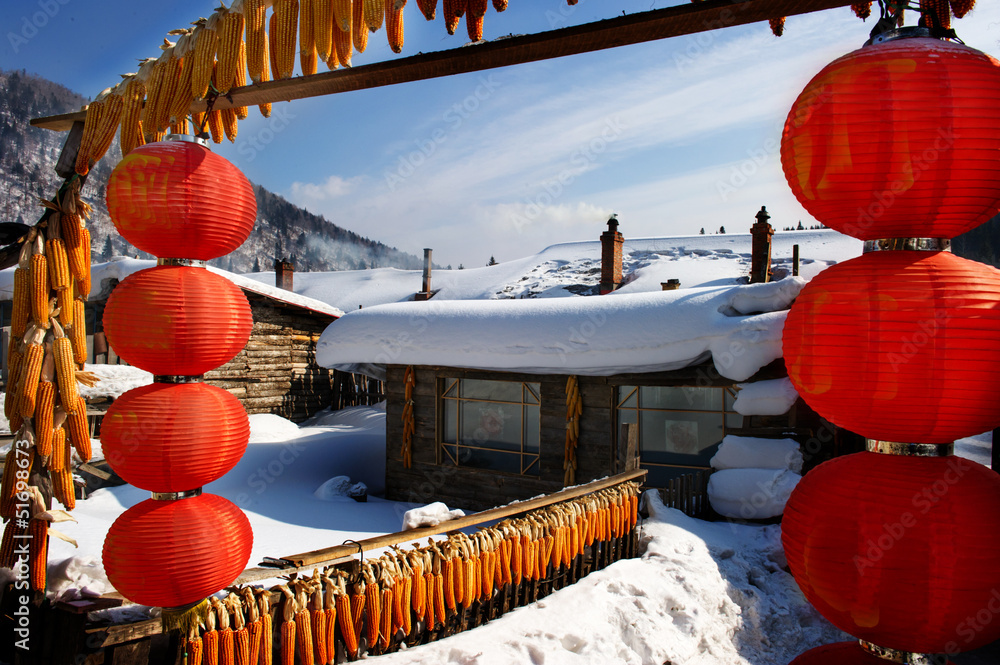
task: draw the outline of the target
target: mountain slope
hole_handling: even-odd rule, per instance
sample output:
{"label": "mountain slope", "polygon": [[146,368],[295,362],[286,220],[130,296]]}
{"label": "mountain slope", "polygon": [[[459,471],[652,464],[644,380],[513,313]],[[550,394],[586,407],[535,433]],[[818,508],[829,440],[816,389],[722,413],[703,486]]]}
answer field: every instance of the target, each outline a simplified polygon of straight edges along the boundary
{"label": "mountain slope", "polygon": [[[41,215],[40,197],[52,198],[61,182],[54,169],[66,135],[29,126],[30,118],[73,111],[85,104],[87,99],[60,85],[23,71],[0,71],[0,221],[19,221],[32,225]],[[257,221],[249,239],[234,252],[211,263],[236,273],[271,269],[275,259],[289,259],[299,272],[392,267],[415,269],[423,265],[420,258],[334,225],[323,218],[300,208],[262,187],[254,185],[258,211]],[[83,190],[84,198],[95,207],[89,223],[95,260],[107,260],[115,256],[150,257],[132,246],[119,236],[109,218],[105,202],[105,187],[112,170],[121,157],[117,139],[107,154],[94,168]]]}

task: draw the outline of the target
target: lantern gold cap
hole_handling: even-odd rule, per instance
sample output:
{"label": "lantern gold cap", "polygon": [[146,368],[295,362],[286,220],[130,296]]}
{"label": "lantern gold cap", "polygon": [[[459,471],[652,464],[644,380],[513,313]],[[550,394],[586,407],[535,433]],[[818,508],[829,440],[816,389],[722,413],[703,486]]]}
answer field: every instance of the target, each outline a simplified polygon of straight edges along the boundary
{"label": "lantern gold cap", "polygon": [[878,251],[951,251],[951,239],[945,238],[883,238],[885,239],[869,240],[865,241],[863,252],[866,253]]}
{"label": "lantern gold cap", "polygon": [[866,439],[866,448],[868,452],[890,455],[917,457],[944,457],[954,455],[954,443],[941,444],[907,443],[895,442],[872,439]]}
{"label": "lantern gold cap", "polygon": [[906,665],[947,665],[948,659],[946,655],[934,654],[927,654],[908,652],[882,647],[863,640],[859,640],[860,645],[863,650],[875,656],[888,662]]}
{"label": "lantern gold cap", "polygon": [[202,495],[202,488],[199,487],[192,490],[177,492],[151,492],[151,499],[159,501],[172,501],[196,497]]}
{"label": "lantern gold cap", "polygon": [[174,141],[195,143],[207,149],[211,149],[209,141],[206,139],[190,135],[182,134],[169,134],[164,137],[163,141]]}
{"label": "lantern gold cap", "polygon": [[203,268],[207,267],[207,262],[204,260],[184,258],[157,258],[157,266],[179,266]]}
{"label": "lantern gold cap", "polygon": [[870,38],[863,46],[877,45],[896,40],[910,38],[934,38],[932,32],[929,28],[917,26],[906,26],[883,32]]}

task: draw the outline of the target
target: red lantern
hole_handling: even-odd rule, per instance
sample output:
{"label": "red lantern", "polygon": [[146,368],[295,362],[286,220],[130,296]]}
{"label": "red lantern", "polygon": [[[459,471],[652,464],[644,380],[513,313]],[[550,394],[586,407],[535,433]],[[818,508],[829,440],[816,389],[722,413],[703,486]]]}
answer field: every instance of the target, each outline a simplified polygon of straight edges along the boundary
{"label": "red lantern", "polygon": [[157,375],[200,375],[227,362],[242,350],[249,338],[252,326],[250,306],[241,290],[230,281],[205,269],[182,266],[157,266],[130,275],[115,288],[106,305],[103,321],[108,341],[115,352],[131,364]]}
{"label": "red lantern", "polygon": [[246,412],[235,396],[217,387],[199,383],[179,384],[155,383],[128,391],[111,405],[102,421],[101,430],[102,448],[106,459],[115,471],[129,484],[155,492],[181,492],[195,489],[216,480],[233,468],[243,455],[249,438],[249,423]]}
{"label": "red lantern", "polygon": [[118,592],[135,603],[163,607],[178,607],[196,602],[231,584],[243,572],[250,556],[253,538],[249,522],[240,509],[226,499],[210,494],[175,500],[148,499],[130,508],[117,519],[108,532],[103,546],[103,562],[109,580]]}
{"label": "red lantern", "polygon": [[948,252],[891,251],[873,252],[826,269],[805,286],[788,314],[783,333],[783,353],[790,378],[800,395],[815,411],[837,425],[868,438],[911,443],[946,443],[1000,426],[1000,410],[996,403],[1000,382],[1000,270],[956,257]]}
{"label": "red lantern", "polygon": [[159,257],[207,260],[222,256],[238,248],[248,237],[256,218],[256,202],[252,186],[244,175],[227,160],[186,136],[187,140],[170,140],[146,144],[131,151],[114,170],[107,185],[107,202],[109,213],[120,234],[138,248]]}
{"label": "red lantern", "polygon": [[782,165],[789,185],[803,207],[818,220],[843,233],[866,240],[894,237],[952,238],[992,218],[1000,204],[1000,64],[990,56],[960,44],[929,38],[903,38],[863,47],[828,64],[805,88],[791,109],[785,125],[781,149]]}
{"label": "red lantern", "polygon": [[782,540],[789,567],[806,598],[839,629],[882,647],[920,653],[954,653],[974,649],[1000,638],[1000,620],[971,628],[968,623],[980,610],[999,603],[1000,572],[1000,476],[983,466],[959,457],[908,457],[866,452],[837,458],[821,465],[805,476],[787,501],[782,524]]}
{"label": "red lantern", "polygon": [[[890,662],[864,650],[858,642],[842,642],[829,645],[820,646],[802,654],[788,665],[886,665]],[[950,660],[945,665],[953,665]]]}

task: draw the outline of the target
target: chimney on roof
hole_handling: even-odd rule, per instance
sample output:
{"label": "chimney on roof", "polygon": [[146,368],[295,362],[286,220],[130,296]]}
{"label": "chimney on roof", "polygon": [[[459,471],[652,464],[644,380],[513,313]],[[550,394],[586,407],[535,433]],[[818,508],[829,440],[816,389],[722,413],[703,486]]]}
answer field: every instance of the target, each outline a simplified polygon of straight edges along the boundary
{"label": "chimney on roof", "polygon": [[293,292],[293,282],[294,268],[293,264],[286,259],[276,259],[275,262],[276,287]]}
{"label": "chimney on roof", "polygon": [[761,209],[756,215],[756,221],[751,228],[752,242],[750,283],[763,283],[771,280],[771,238],[774,233],[774,229],[767,221],[771,218],[763,205]]}
{"label": "chimney on roof", "polygon": [[599,287],[600,294],[606,294],[619,288],[622,282],[622,249],[624,238],[622,234],[617,230],[619,223],[617,219],[617,214],[612,214],[608,221],[608,230],[601,235],[602,254],[601,281]]}
{"label": "chimney on roof", "polygon": [[431,298],[433,294],[431,290],[432,253],[432,248],[424,248],[424,263],[422,279],[422,290],[415,295],[415,300],[420,301],[425,301]]}

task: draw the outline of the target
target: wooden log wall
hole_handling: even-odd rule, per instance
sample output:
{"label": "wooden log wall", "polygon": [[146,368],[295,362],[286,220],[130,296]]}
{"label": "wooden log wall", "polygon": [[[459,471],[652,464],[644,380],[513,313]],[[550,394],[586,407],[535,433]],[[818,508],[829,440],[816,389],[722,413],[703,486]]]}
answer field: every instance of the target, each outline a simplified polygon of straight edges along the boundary
{"label": "wooden log wall", "polygon": [[244,349],[228,363],[205,374],[206,382],[227,390],[239,399],[249,414],[273,413],[298,423],[333,403],[333,372],[316,364],[315,355],[316,344],[322,332],[334,318],[298,309],[276,306],[275,302],[248,292],[254,322],[250,338]]}
{"label": "wooden log wall", "polygon": [[[386,386],[387,420],[386,492],[389,499],[423,504],[437,500],[465,509],[478,510],[563,489],[563,462],[566,425],[565,376],[520,374],[435,367],[415,367],[416,381],[413,392],[416,429],[412,444],[413,466],[405,469],[402,457],[404,391],[403,374],[406,366],[388,366]],[[536,476],[506,473],[438,463],[438,413],[437,404],[438,382],[447,378],[491,379],[540,383],[540,474]],[[615,473],[615,452],[611,432],[614,389],[601,377],[580,377],[580,388],[584,413],[577,450],[578,465],[576,483],[583,483]]]}

